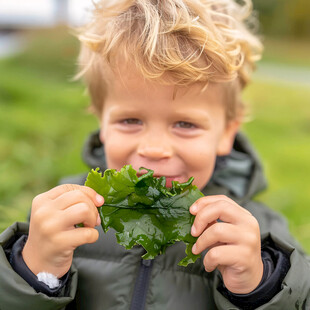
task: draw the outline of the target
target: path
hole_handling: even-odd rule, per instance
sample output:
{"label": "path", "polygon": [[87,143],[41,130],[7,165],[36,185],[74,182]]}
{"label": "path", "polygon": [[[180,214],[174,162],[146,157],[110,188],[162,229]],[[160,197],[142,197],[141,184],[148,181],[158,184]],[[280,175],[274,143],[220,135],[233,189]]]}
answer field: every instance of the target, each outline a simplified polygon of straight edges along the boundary
{"label": "path", "polygon": [[257,71],[255,72],[253,77],[260,80],[264,80],[278,82],[282,83],[299,85],[301,86],[310,87],[310,67],[303,67],[287,65],[282,64],[268,63],[260,62],[257,66]]}

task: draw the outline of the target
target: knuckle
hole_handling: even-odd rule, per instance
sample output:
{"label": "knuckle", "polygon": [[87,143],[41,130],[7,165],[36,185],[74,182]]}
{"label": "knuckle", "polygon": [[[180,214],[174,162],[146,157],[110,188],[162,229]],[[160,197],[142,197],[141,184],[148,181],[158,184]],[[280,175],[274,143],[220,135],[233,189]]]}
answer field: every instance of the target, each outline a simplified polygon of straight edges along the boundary
{"label": "knuckle", "polygon": [[195,201],[197,202],[193,203],[195,204],[198,210],[198,213],[197,214],[203,210],[207,204],[208,198],[207,196],[203,197],[202,197]]}
{"label": "knuckle", "polygon": [[93,234],[91,229],[85,229],[84,234],[85,239],[87,242],[91,240]]}
{"label": "knuckle", "polygon": [[222,205],[226,205],[225,206],[232,203],[231,202],[231,201],[227,196],[223,195],[218,195],[217,198],[219,199],[216,201]]}
{"label": "knuckle", "polygon": [[225,195],[218,195],[218,199],[220,200],[227,201],[230,199]]}
{"label": "knuckle", "polygon": [[224,212],[230,216],[232,216],[234,214],[236,210],[235,209],[233,205],[232,207],[232,203],[226,200],[221,200],[220,203],[220,207],[222,208],[223,212]]}
{"label": "knuckle", "polygon": [[198,199],[195,203],[199,206],[203,205],[205,202],[206,197],[202,197]]}
{"label": "knuckle", "polygon": [[260,243],[260,241],[256,233],[252,232],[249,232],[247,235],[247,243],[252,247],[256,247],[258,243],[259,245]]}
{"label": "knuckle", "polygon": [[213,262],[217,261],[218,257],[218,251],[216,247],[215,247],[211,249],[210,249],[207,254],[206,256],[208,257],[207,259],[212,262]]}
{"label": "knuckle", "polygon": [[217,223],[213,225],[213,232],[214,236],[218,239],[222,239],[221,238],[224,232],[223,227],[224,226],[220,224],[222,223]]}
{"label": "knuckle", "polygon": [[71,191],[79,190],[81,186],[76,184],[62,184],[64,185],[59,185],[61,186],[65,189],[64,190],[68,192]]}
{"label": "knuckle", "polygon": [[43,196],[43,194],[38,194],[40,195],[35,196],[33,200],[32,201],[32,206],[33,210],[34,210],[40,207]]}
{"label": "knuckle", "polygon": [[46,238],[50,238],[50,236],[54,233],[55,229],[55,223],[54,225],[53,221],[47,221],[43,224],[45,225],[41,225],[40,231],[42,235]]}
{"label": "knuckle", "polygon": [[78,204],[78,208],[77,212],[80,213],[78,214],[84,218],[89,215],[90,210],[89,206],[85,203],[80,203]]}
{"label": "knuckle", "polygon": [[256,232],[259,232],[260,230],[259,224],[257,220],[254,216],[251,215],[249,219],[250,224],[252,225]]}
{"label": "knuckle", "polygon": [[77,189],[74,189],[76,190],[72,191],[77,199],[81,201],[81,202],[85,201],[87,197],[81,190]]}
{"label": "knuckle", "polygon": [[89,194],[94,195],[96,194],[96,191],[90,187],[86,186],[82,186],[81,189],[82,190],[83,190],[89,193]]}
{"label": "knuckle", "polygon": [[98,238],[99,235],[97,230],[93,229],[87,229],[85,232],[85,239],[87,243],[91,243],[95,242]]}
{"label": "knuckle", "polygon": [[196,217],[198,220],[198,222],[202,225],[206,222],[209,216],[209,213],[207,209],[206,208],[202,210],[198,213],[197,213]]}
{"label": "knuckle", "polygon": [[[251,218],[254,218],[252,219],[257,220],[255,218],[250,211],[245,208],[246,207],[241,206],[243,211]],[[251,221],[250,218],[249,221]]]}
{"label": "knuckle", "polygon": [[41,208],[34,210],[33,208],[31,216],[31,221],[37,224],[42,225],[46,222],[48,217],[47,214],[47,209],[45,208]]}

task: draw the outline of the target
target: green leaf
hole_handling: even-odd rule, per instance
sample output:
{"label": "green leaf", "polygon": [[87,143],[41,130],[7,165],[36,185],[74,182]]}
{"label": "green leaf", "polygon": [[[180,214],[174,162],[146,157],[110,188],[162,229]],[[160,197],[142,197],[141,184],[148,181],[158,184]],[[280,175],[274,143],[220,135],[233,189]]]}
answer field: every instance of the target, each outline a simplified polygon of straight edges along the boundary
{"label": "green leaf", "polygon": [[190,178],[186,183],[172,182],[172,188],[165,187],[166,182],[165,177],[157,178],[153,176],[153,171],[145,168],[139,168],[148,172],[139,177],[131,165],[126,165],[119,172],[113,169],[107,169],[103,176],[99,169],[92,170],[88,175],[85,185],[90,187],[105,198],[105,203],[99,210],[103,229],[106,233],[110,227],[115,229],[118,243],[129,249],[138,244],[144,247],[146,254],[142,257],[145,259],[152,259],[156,256],[164,253],[167,247],[178,241],[183,241],[186,245],[186,252],[187,256],[179,262],[179,265],[186,266],[190,263],[194,263],[199,256],[192,254],[191,249],[197,238],[193,237],[190,232],[194,220],[194,216],[190,214],[189,209],[192,204],[199,198],[203,196],[196,186],[192,185],[193,178]]}

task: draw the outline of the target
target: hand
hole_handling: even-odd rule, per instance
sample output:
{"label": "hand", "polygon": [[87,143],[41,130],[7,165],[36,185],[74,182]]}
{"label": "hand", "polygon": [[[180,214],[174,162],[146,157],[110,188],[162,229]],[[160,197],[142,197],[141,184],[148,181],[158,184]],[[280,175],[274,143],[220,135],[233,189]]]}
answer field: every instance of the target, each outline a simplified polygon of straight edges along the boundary
{"label": "hand", "polygon": [[207,249],[208,251],[204,258],[204,264],[206,271],[210,272],[218,268],[222,275],[224,283],[227,289],[233,293],[238,294],[246,294],[254,290],[261,281],[263,273],[263,265],[261,257],[261,245],[259,225],[257,221],[250,212],[240,206],[232,200],[225,196],[214,196],[207,196],[199,199],[191,206],[190,211],[193,215],[196,215],[192,228],[192,236],[199,237],[192,250],[193,254],[198,254]]}
{"label": "hand", "polygon": [[[86,243],[94,243],[99,237],[98,231],[93,227],[100,224],[100,219],[97,208],[104,203],[103,197],[99,195],[92,189],[85,186],[71,185],[67,184],[56,187],[45,193],[36,196],[33,201],[30,221],[29,236],[22,253],[25,262],[30,270],[35,274],[42,272],[46,272],[51,273],[59,278],[66,274],[70,268],[72,263],[73,253],[76,247]],[[84,227],[76,228],[75,225],[83,222]]]}

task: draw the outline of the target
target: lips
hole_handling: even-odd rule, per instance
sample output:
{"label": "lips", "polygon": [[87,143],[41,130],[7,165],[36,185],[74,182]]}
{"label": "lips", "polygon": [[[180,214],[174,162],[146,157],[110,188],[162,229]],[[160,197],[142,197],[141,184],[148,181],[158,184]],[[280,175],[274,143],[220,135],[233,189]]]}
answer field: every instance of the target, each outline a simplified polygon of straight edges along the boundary
{"label": "lips", "polygon": [[166,187],[172,187],[172,181],[179,181],[181,184],[181,178],[179,177],[166,177]]}
{"label": "lips", "polygon": [[[183,178],[180,176],[173,176],[165,175],[155,174],[157,175],[153,175],[153,177],[159,178],[163,176],[164,177],[166,178],[166,187],[172,187],[172,181],[177,181],[181,183],[184,182]],[[137,173],[138,178],[139,177],[145,173]]]}

